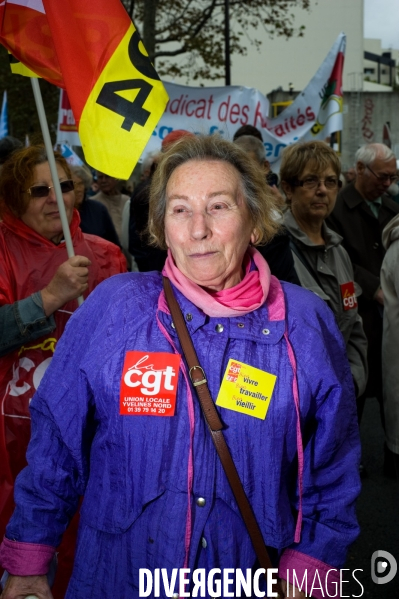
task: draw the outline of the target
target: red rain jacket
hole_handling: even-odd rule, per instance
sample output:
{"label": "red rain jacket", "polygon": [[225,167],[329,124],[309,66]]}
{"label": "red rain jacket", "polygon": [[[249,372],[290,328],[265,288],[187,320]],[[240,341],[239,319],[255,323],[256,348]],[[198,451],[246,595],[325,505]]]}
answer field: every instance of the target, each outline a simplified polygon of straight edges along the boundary
{"label": "red rain jacket", "polygon": [[[0,358],[0,539],[3,538],[5,527],[13,511],[13,485],[16,476],[26,464],[25,455],[30,436],[30,423],[29,404],[53,355],[58,340],[62,334],[70,316],[78,307],[77,300],[72,300],[54,313],[56,328],[52,332],[41,337]],[[19,219],[10,214],[4,214],[4,220],[0,224],[0,306],[13,303],[41,290],[50,282],[59,266],[68,259],[65,242],[61,242],[58,246],[40,235]],[[89,274],[89,289],[84,293],[85,298],[100,282],[113,275],[126,271],[126,260],[117,246],[99,237],[82,233],[79,226],[80,218],[78,213],[75,209],[70,227],[75,254],[85,256],[90,259]]]}

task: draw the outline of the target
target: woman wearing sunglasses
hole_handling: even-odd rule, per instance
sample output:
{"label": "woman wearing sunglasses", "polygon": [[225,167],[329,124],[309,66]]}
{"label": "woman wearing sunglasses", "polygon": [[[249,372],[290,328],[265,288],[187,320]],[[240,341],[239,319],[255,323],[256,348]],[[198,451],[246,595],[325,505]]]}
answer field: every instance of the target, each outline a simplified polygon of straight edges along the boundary
{"label": "woman wearing sunglasses", "polygon": [[302,286],[311,290],[327,302],[334,313],[340,330],[344,337],[357,397],[363,393],[367,380],[367,343],[357,305],[357,297],[361,291],[354,281],[352,264],[346,251],[341,244],[342,238],[326,226],[325,221],[334,208],[338,191],[341,186],[340,175],[340,163],[337,154],[323,141],[310,141],[289,146],[284,150],[280,172],[282,184],[289,207],[284,216],[284,223],[291,238],[291,246],[296,270]]}
{"label": "woman wearing sunglasses", "polygon": [[0,225],[0,383],[0,538],[13,509],[13,483],[17,474],[26,465],[25,454],[30,435],[29,404],[53,355],[57,343],[71,315],[78,307],[77,296],[86,296],[97,285],[111,275],[126,271],[125,259],[117,246],[96,236],[83,234],[79,227],[80,218],[75,206],[74,186],[68,164],[60,154],[56,154],[57,170],[76,257],[68,259],[53,183],[45,150],[43,146],[32,146],[15,152],[3,166],[0,179],[0,210],[2,221]]}

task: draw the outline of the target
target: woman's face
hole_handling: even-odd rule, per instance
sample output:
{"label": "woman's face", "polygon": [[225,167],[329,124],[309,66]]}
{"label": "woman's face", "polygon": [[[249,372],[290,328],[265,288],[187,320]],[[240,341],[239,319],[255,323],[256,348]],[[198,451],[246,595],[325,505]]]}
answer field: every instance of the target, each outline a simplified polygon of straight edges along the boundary
{"label": "woman's face", "polygon": [[84,199],[85,195],[85,185],[82,179],[76,175],[73,175],[73,179],[75,188],[74,187],[75,201],[75,208],[79,209]]}
{"label": "woman's face", "polygon": [[100,191],[107,195],[117,195],[119,192],[118,186],[119,184],[119,179],[110,176],[99,171],[97,173],[97,181]]}
{"label": "woman's face", "polygon": [[190,279],[202,287],[217,291],[229,288],[239,283],[242,278],[242,266],[243,258],[250,241],[255,242],[255,235],[243,194],[240,176],[237,170],[230,164],[222,161],[202,161],[192,160],[176,168],[169,179],[166,190],[165,239],[179,270]]}
{"label": "woman's face", "polygon": [[[49,164],[46,162],[41,164],[36,165],[30,187],[37,185],[45,185],[51,187],[47,196],[43,198],[31,198],[28,193],[30,200],[27,209],[21,217],[23,222],[45,238],[57,243],[62,239],[63,235],[61,221],[53,185]],[[68,223],[72,220],[73,209],[75,200],[74,191],[62,194],[64,201]],[[58,175],[60,182],[69,179],[63,168],[56,162]]]}
{"label": "woman's face", "polygon": [[305,181],[313,179],[317,179],[321,182],[312,189],[301,186],[292,187],[285,183],[285,191],[288,199],[291,203],[291,209],[294,216],[298,221],[311,222],[321,222],[330,215],[335,205],[337,194],[339,189],[337,184],[333,189],[326,187],[326,180],[331,181],[339,179],[336,174],[333,168],[329,167],[320,173],[316,173],[316,169],[309,164],[298,179],[301,181]]}

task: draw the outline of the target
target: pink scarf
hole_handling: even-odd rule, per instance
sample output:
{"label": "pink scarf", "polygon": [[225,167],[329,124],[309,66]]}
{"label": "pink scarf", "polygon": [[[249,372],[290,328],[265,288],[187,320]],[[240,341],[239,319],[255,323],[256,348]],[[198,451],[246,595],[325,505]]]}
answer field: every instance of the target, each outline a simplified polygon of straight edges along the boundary
{"label": "pink scarf", "polygon": [[[244,258],[245,275],[241,282],[231,288],[216,292],[210,293],[206,291],[185,276],[177,267],[169,249],[163,272],[183,295],[210,317],[233,317],[247,314],[257,309],[265,302],[269,292],[270,282],[270,270],[268,264],[259,252],[254,247],[249,247]],[[255,263],[256,269],[250,270],[251,260]]]}

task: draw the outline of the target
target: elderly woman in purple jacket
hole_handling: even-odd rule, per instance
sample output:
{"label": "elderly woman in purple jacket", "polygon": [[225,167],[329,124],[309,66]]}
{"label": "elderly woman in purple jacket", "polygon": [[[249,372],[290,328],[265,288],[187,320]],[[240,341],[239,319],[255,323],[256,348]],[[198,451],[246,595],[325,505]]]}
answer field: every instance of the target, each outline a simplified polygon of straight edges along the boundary
{"label": "elderly woman in purple jacket", "polygon": [[[254,569],[253,586],[246,587],[245,596],[263,596],[252,543],[214,447],[191,382],[175,326],[164,295],[160,272],[119,275],[101,284],[73,316],[31,405],[32,435],[27,457],[28,465],[18,478],[15,494],[16,507],[0,551],[1,563],[10,574],[3,597],[9,599],[34,594],[41,599],[52,598],[46,576],[63,533],[83,497],[74,568],[66,599],[135,599],[139,597],[240,596],[242,577]],[[163,274],[170,280],[223,425],[225,438],[283,589],[283,597],[339,597],[339,569],[343,567],[348,547],[359,534],[354,505],[360,488],[358,476],[359,444],[353,383],[343,340],[329,308],[311,292],[271,277],[267,264],[254,246],[270,239],[276,228],[272,221],[273,199],[260,171],[239,148],[215,136],[182,138],[163,155],[151,187],[149,232],[154,242],[169,251]]]}

